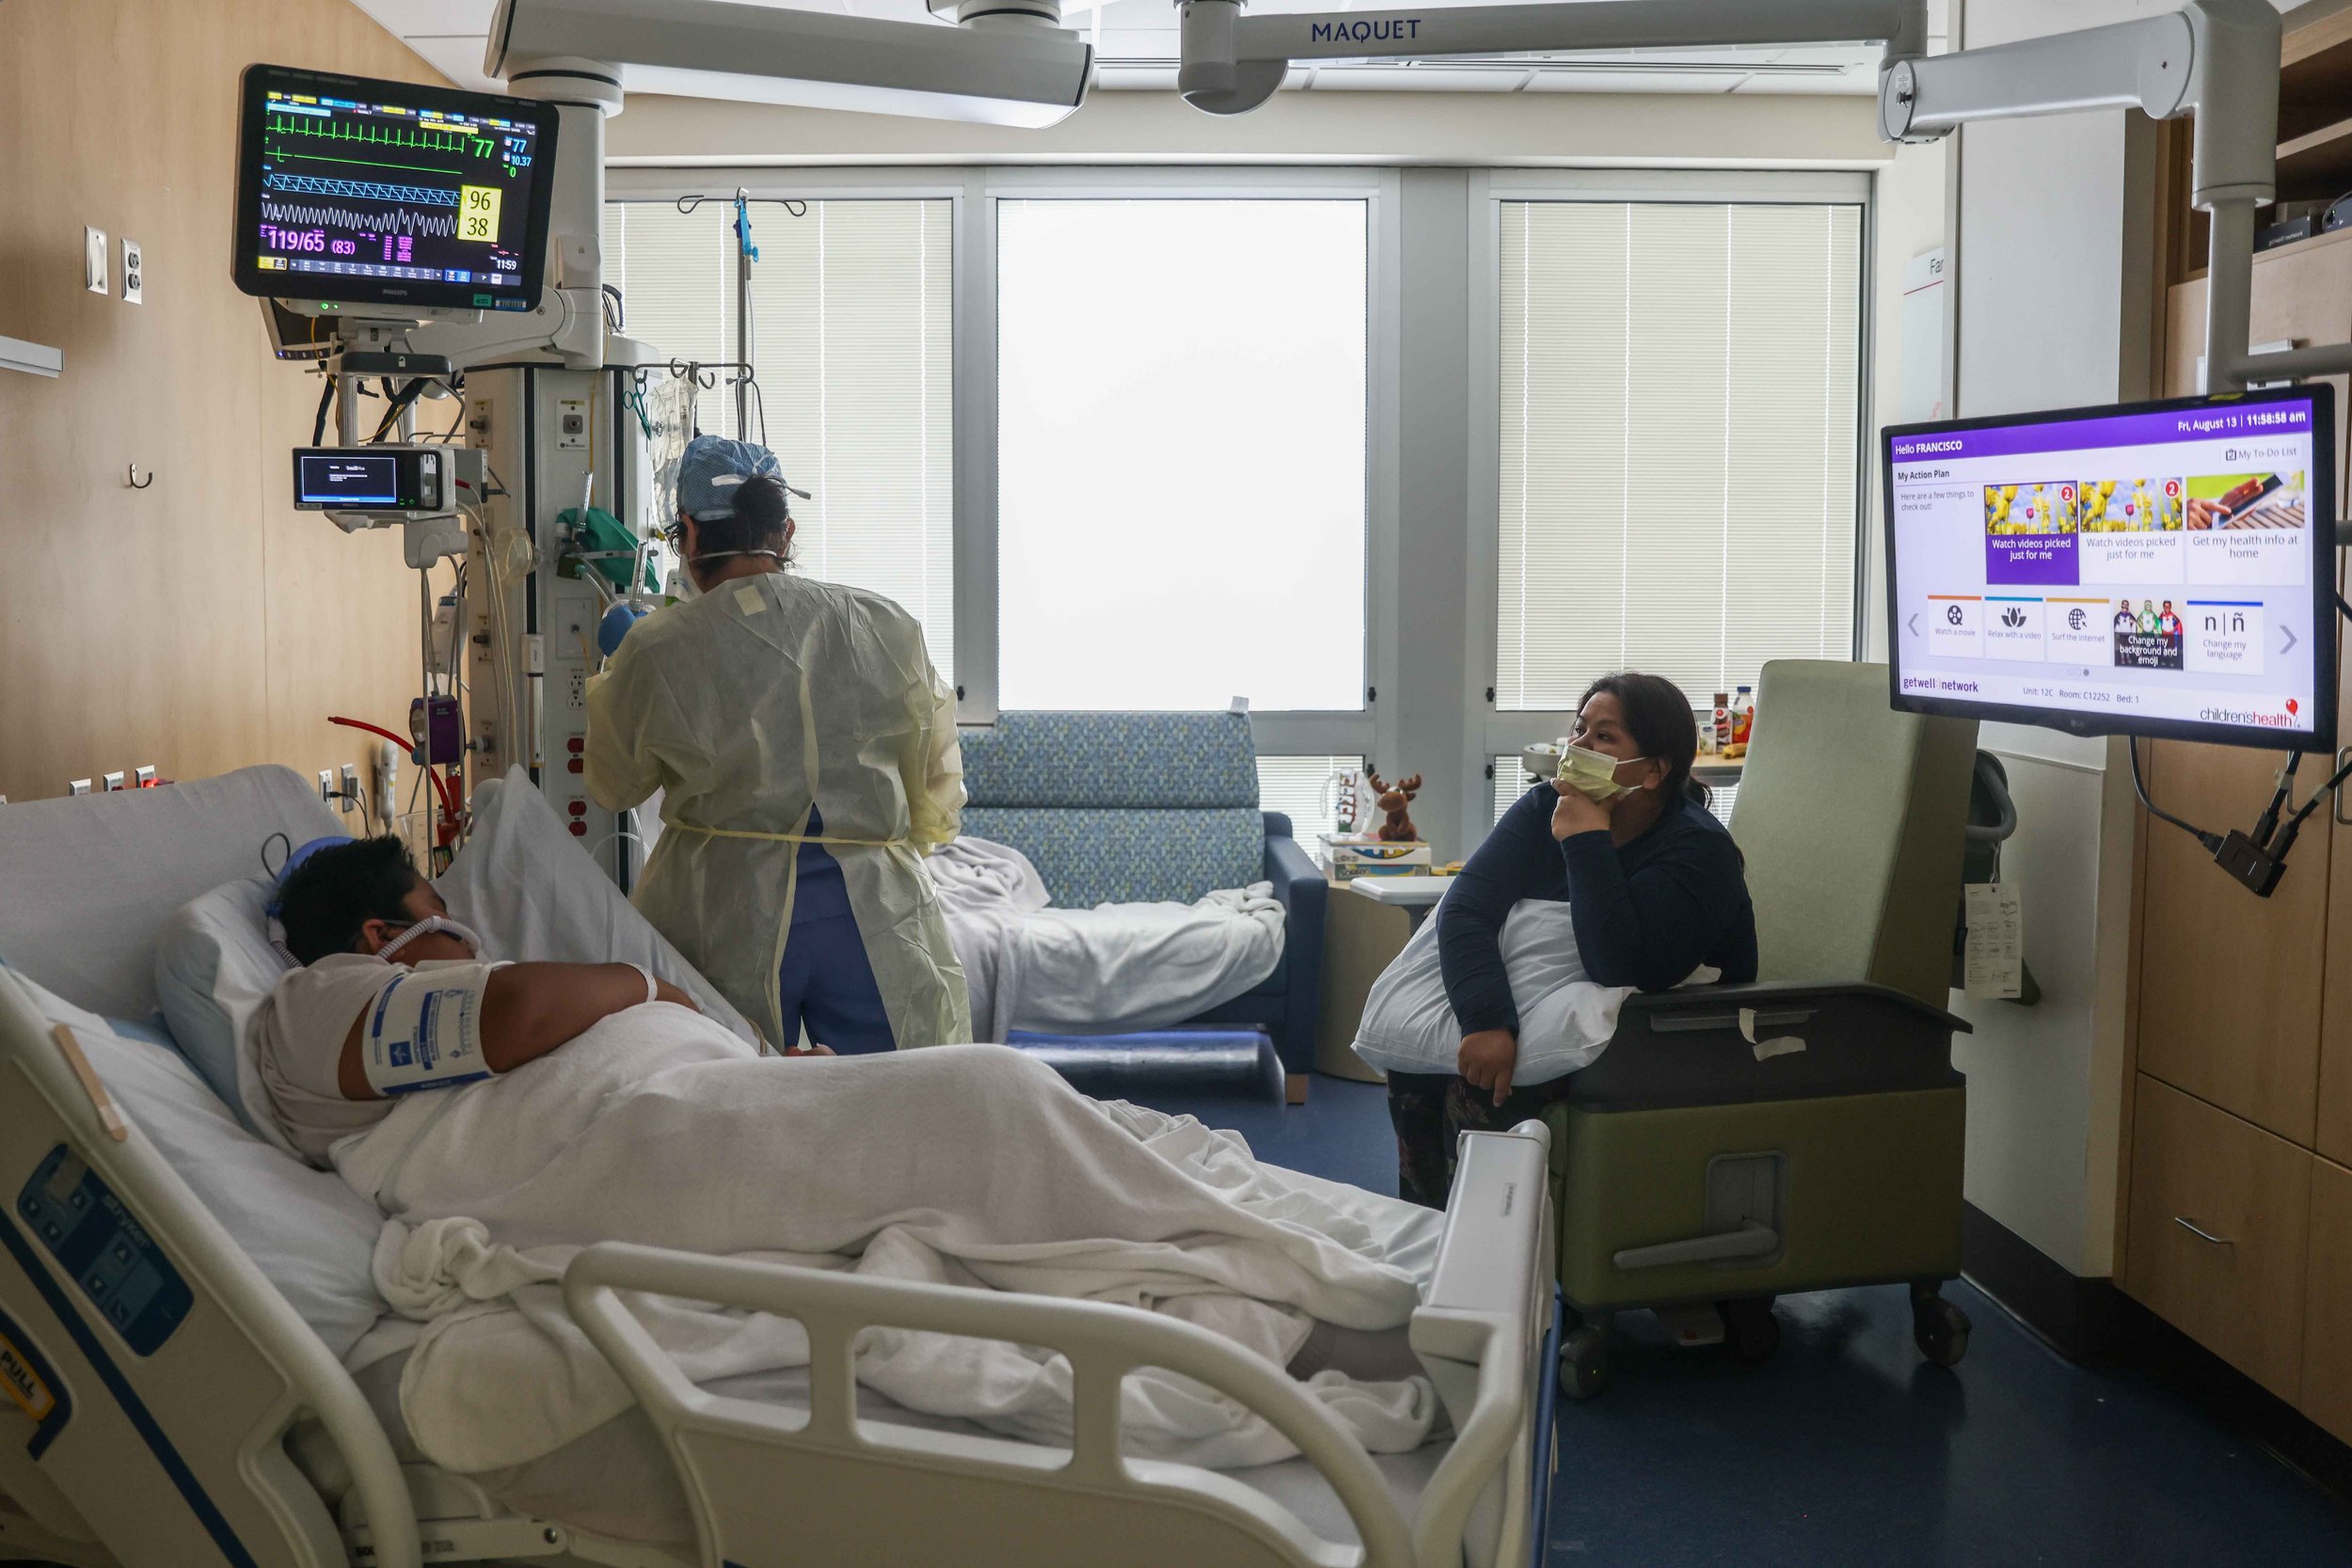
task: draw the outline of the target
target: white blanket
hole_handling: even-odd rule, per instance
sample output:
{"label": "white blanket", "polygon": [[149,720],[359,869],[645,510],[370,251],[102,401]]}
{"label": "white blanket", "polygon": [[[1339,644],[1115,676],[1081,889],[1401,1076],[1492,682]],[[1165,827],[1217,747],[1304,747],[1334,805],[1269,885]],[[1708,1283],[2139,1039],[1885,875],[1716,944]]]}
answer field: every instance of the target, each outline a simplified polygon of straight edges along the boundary
{"label": "white blanket", "polygon": [[964,836],[927,859],[970,990],[975,1033],[1001,1043],[1014,1028],[1055,1033],[1122,1033],[1174,1024],[1248,992],[1276,972],[1283,955],[1284,913],[1268,882],[1214,893],[1196,902],[1104,904],[1089,910],[1048,909],[1049,892],[1027,858],[1008,847]]}
{"label": "white blanket", "polygon": [[[1586,979],[1566,902],[1529,899],[1517,904],[1506,918],[1498,942],[1519,1022],[1518,1054],[1512,1072],[1515,1088],[1548,1083],[1586,1067],[1602,1053],[1615,1032],[1619,1010],[1634,988],[1603,986]],[[1385,1071],[1455,1073],[1464,1033],[1446,995],[1438,942],[1444,910],[1442,903],[1375,983],[1366,1001],[1354,1049],[1365,1061]],[[1686,983],[1713,983],[1720,972],[1703,965]]]}
{"label": "white blanket", "polygon": [[[963,1045],[841,1059],[758,1059],[715,1024],[681,1007],[651,1004],[613,1016],[548,1056],[491,1081],[405,1100],[383,1123],[337,1146],[337,1168],[389,1217],[374,1259],[378,1286],[400,1313],[425,1325],[401,1378],[401,1407],[421,1449],[444,1467],[470,1473],[527,1462],[586,1433],[628,1406],[627,1389],[564,1314],[555,1280],[580,1246],[608,1239],[893,1276],[1122,1303],[1187,1319],[1285,1365],[1317,1320],[1371,1330],[1406,1323],[1433,1260],[1438,1216],[1391,1198],[1258,1164],[1239,1138],[1126,1104],[1091,1101],[1018,1051]],[[1071,1371],[1064,1359],[1009,1344],[879,1330],[861,1342],[858,1377],[904,1405],[1043,1441],[1069,1441]],[[1259,1418],[1174,1374],[1136,1372],[1123,1394],[1131,1452],[1222,1467],[1271,1463],[1295,1450]],[[791,1322],[673,1300],[631,1303],[693,1381],[804,1364],[806,1338]],[[1404,1450],[1424,1440],[1437,1406],[1425,1381],[1361,1385],[1327,1371],[1304,1386],[1375,1451]]]}

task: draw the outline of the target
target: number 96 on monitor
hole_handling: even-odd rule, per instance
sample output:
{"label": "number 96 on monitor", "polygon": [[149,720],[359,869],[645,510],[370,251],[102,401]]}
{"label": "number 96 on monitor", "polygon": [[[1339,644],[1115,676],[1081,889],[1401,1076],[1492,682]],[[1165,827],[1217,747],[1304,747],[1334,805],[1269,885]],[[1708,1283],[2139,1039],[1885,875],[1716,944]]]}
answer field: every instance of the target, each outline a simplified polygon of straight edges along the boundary
{"label": "number 96 on monitor", "polygon": [[457,236],[461,240],[484,243],[494,243],[498,236],[502,192],[495,185],[469,185],[460,187],[459,219]]}

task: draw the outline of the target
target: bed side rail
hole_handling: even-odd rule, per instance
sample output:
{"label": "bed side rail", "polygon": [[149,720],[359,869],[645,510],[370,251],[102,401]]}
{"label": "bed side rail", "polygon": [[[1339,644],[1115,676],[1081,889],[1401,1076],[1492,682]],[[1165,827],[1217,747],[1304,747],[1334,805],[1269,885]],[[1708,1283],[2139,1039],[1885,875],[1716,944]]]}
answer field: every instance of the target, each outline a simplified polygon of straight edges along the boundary
{"label": "bed side rail", "polygon": [[[11,1445],[0,1473],[54,1514],[61,1504],[76,1514],[58,1534],[92,1534],[130,1568],[225,1563],[240,1568],[340,1568],[347,1560],[332,1516],[284,1450],[284,1433],[301,1410],[315,1412],[351,1465],[387,1568],[417,1568],[418,1530],[389,1443],[351,1379],[131,1120],[115,1136],[52,1030],[8,977],[0,980],[0,1358],[13,1363],[14,1404],[0,1399],[0,1441]],[[34,1416],[29,1440],[16,1408]]]}
{"label": "bed side rail", "polygon": [[[1362,1447],[1280,1370],[1211,1332],[1177,1320],[1105,1304],[875,1278],[608,1243],[584,1250],[565,1273],[564,1292],[572,1316],[624,1377],[672,1452],[696,1508],[705,1560],[778,1568],[787,1542],[794,1560],[887,1568],[937,1556],[940,1531],[954,1520],[960,1561],[1009,1567],[1112,1560],[1136,1568],[1404,1568],[1413,1560],[1406,1522]],[[869,1325],[952,1334],[1048,1347],[1067,1357],[1075,1374],[1072,1449],[859,1421],[851,1347]],[[1119,1394],[1126,1372],[1149,1366],[1192,1377],[1242,1402],[1291,1439],[1324,1476],[1356,1525],[1363,1550],[1325,1541],[1271,1500],[1231,1478],[1187,1465],[1122,1457]],[[806,1413],[707,1394],[689,1382],[616,1296],[617,1290],[643,1291],[774,1313],[802,1322],[811,1338],[810,1406]]]}
{"label": "bed side rail", "polygon": [[1412,1322],[1411,1342],[1453,1417],[1456,1440],[1426,1489],[1413,1525],[1419,1568],[1499,1568],[1529,1560],[1533,1477],[1548,1436],[1536,1430],[1535,1416],[1545,1405],[1537,1380],[1549,1377],[1540,1349],[1549,1327],[1554,1228],[1549,1211],[1549,1130],[1533,1118],[1505,1132],[1470,1132],[1461,1138],[1447,1222],[1431,1284]]}

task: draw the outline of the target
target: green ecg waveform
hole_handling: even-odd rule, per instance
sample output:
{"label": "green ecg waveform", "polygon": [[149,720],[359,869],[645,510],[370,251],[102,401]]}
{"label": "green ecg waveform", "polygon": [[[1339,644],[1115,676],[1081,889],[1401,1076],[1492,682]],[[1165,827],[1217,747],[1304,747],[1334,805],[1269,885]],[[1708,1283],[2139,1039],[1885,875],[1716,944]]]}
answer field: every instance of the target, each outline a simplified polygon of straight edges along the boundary
{"label": "green ecg waveform", "polygon": [[455,133],[395,126],[320,120],[314,117],[281,112],[270,128],[278,133],[373,147],[469,155],[487,159],[496,153],[496,140]]}

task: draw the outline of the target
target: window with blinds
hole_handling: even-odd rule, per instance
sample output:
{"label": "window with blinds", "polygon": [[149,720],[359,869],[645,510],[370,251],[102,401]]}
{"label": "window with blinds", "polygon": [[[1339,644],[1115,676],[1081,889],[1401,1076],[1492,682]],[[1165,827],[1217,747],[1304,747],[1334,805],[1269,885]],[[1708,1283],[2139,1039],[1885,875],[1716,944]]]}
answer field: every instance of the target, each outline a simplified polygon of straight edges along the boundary
{"label": "window with blinds", "polygon": [[[747,434],[775,451],[789,483],[812,494],[794,502],[796,563],[811,577],[875,591],[899,603],[922,624],[933,663],[952,681],[954,641],[952,517],[952,203],[946,198],[808,200],[802,217],[774,203],[753,206],[752,341],[758,379]],[[624,291],[628,333],[672,357],[721,362],[736,356],[734,205],[713,199],[684,214],[670,201],[609,203],[604,225],[605,277]],[[700,430],[738,436],[732,394],[722,386],[699,396]]]}
{"label": "window with blinds", "polygon": [[1505,711],[1566,709],[1594,674],[1629,667],[1666,675],[1703,706],[1714,691],[1756,682],[1762,662],[1776,657],[1849,657],[1852,644],[1857,521],[1862,209],[1852,204],[1638,203],[1543,200],[1500,206],[1500,529],[1496,705]]}

